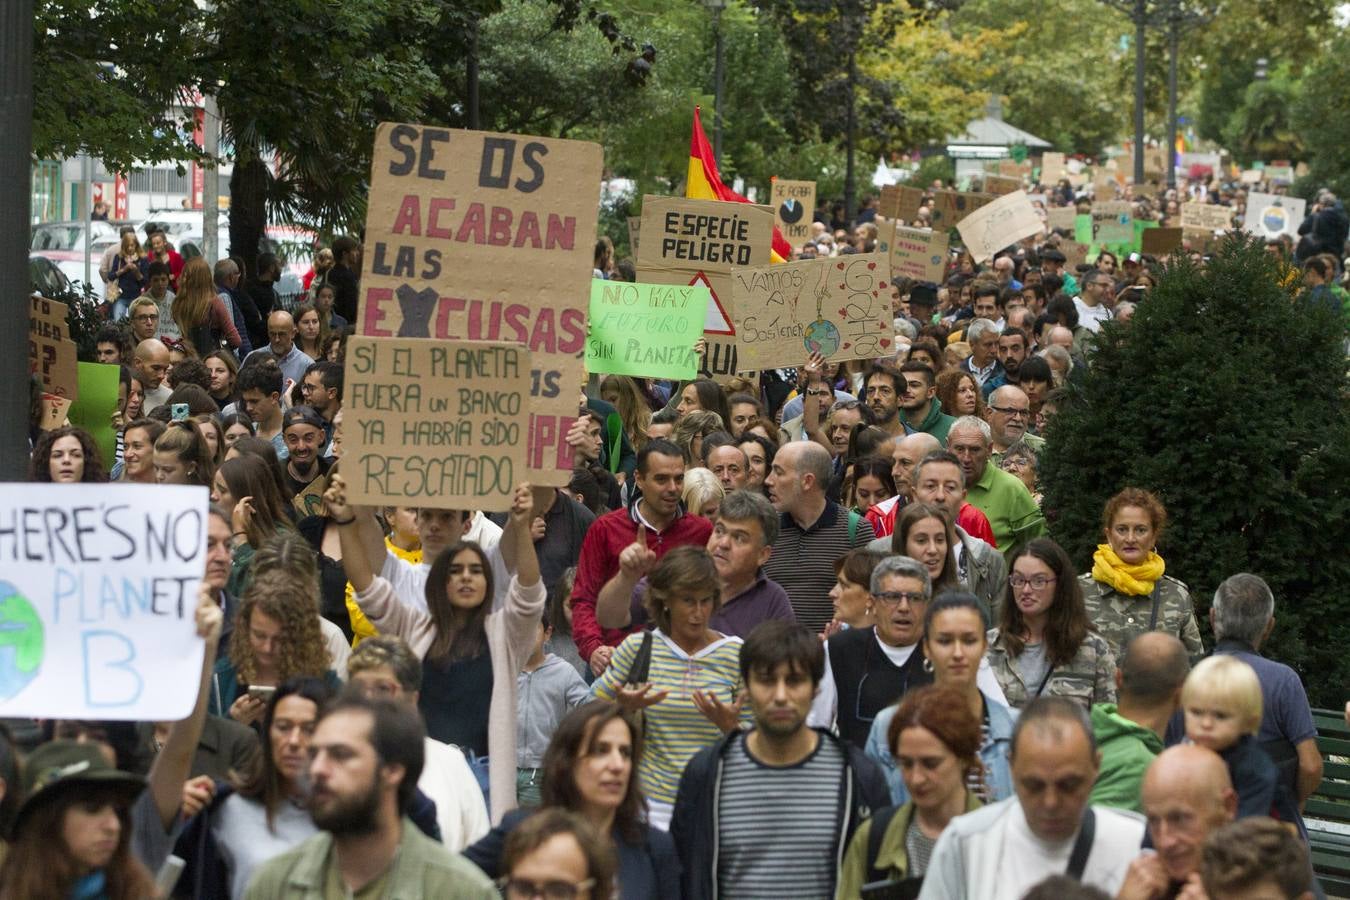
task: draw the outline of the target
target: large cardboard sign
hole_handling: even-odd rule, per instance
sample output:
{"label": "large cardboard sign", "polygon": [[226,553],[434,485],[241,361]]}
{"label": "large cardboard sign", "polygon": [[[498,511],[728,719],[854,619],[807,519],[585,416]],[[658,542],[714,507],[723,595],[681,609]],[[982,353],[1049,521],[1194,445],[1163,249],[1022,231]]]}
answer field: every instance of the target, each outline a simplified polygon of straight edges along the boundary
{"label": "large cardboard sign", "polygon": [[585,347],[587,299],[593,264],[603,154],[598,144],[518,135],[456,130],[423,125],[384,123],[376,130],[357,333],[373,337],[520,342],[531,351],[531,482],[564,486],[570,478],[572,459],[564,437],[576,418]]}
{"label": "large cardboard sign", "polygon": [[1062,229],[1073,232],[1076,224],[1077,208],[1073,206],[1056,206],[1046,209],[1046,225],[1048,229]]}
{"label": "large cardboard sign", "polygon": [[30,301],[29,336],[29,355],[30,371],[39,376],[45,393],[73,402],[78,396],[78,347],[68,336],[68,306],[61,302],[33,296]]}
{"label": "large cardboard sign", "polygon": [[945,230],[954,227],[971,214],[994,201],[994,195],[987,193],[940,190],[934,192],[931,219],[932,227],[936,230]]}
{"label": "large cardboard sign", "polygon": [[0,489],[0,703],[0,717],[164,721],[185,718],[195,703],[201,676],[203,642],[194,635],[198,586],[205,570],[208,493],[205,487],[161,485],[149,491],[136,484],[1,484]]}
{"label": "large cardboard sign", "polygon": [[1306,201],[1300,198],[1256,192],[1250,192],[1247,198],[1246,212],[1243,229],[1262,238],[1271,238],[1286,234],[1297,237],[1299,227],[1305,218]]}
{"label": "large cardboard sign", "polygon": [[891,279],[896,279],[904,277],[923,282],[942,283],[945,272],[949,245],[948,233],[944,232],[896,225],[892,223],[894,228],[887,242]]}
{"label": "large cardboard sign", "polygon": [[1020,178],[988,174],[982,178],[984,192],[998,196],[1009,194],[1022,189],[1023,185]]}
{"label": "large cardboard sign", "polygon": [[1181,203],[1181,226],[1185,229],[1212,232],[1231,229],[1234,208],[1192,201]]}
{"label": "large cardboard sign", "polygon": [[1065,265],[1066,271],[1072,273],[1077,271],[1078,267],[1086,263],[1087,256],[1091,249],[1091,244],[1070,240],[1066,240],[1059,245],[1066,258]]}
{"label": "large cardboard sign", "polygon": [[816,181],[796,181],[777,178],[772,182],[771,203],[774,210],[775,222],[784,238],[795,246],[805,242],[810,237],[815,205]]}
{"label": "large cardboard sign", "polygon": [[1093,242],[1099,244],[1109,244],[1132,241],[1134,236],[1133,214],[1131,204],[1127,201],[1102,201],[1092,203],[1091,222]]}
{"label": "large cardboard sign", "polygon": [[705,287],[711,292],[703,330],[708,349],[702,361],[701,374],[723,380],[754,367],[737,361],[736,329],[731,308],[732,267],[769,265],[774,217],[770,206],[670,197],[648,196],[643,201],[642,228],[643,238],[637,262],[639,280],[644,283]]}
{"label": "large cardboard sign", "polygon": [[964,217],[956,226],[967,249],[977,263],[991,258],[1000,250],[1026,237],[1042,233],[1044,224],[1024,192],[1020,190],[999,198]]}
{"label": "large cardboard sign", "polygon": [[[532,414],[530,352],[518,344],[353,336],[349,339],[345,367],[342,471],[352,503],[492,511],[507,511],[516,485],[528,479],[527,468],[545,469],[554,452],[528,434],[536,419]],[[572,392],[573,410],[577,407],[577,394]]]}
{"label": "large cardboard sign", "polygon": [[698,372],[698,356],[693,346],[702,333],[711,296],[707,288],[688,286],[639,284],[596,279],[592,281],[589,312],[590,332],[587,343],[586,364],[587,372],[684,380],[692,380]]}
{"label": "large cardboard sign", "polygon": [[893,318],[887,260],[880,254],[862,254],[836,258],[823,258],[778,265],[734,269],[732,277],[739,355],[750,368],[769,368],[798,365],[816,351],[830,361],[887,356],[893,352]]}
{"label": "large cardboard sign", "polygon": [[918,213],[923,201],[924,193],[922,189],[906,185],[889,185],[882,187],[878,210],[880,216],[890,219],[897,219],[912,224],[918,217]]}
{"label": "large cardboard sign", "polygon": [[1141,237],[1141,253],[1157,256],[1168,254],[1182,246],[1183,228],[1166,228],[1159,227],[1143,230]]}

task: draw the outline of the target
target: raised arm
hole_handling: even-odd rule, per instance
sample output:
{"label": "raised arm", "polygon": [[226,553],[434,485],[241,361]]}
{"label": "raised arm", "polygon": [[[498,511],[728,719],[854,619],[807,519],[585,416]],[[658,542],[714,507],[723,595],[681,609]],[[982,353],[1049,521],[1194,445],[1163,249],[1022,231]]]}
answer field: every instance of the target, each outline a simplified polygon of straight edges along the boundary
{"label": "raised arm", "polygon": [[656,554],[646,545],[646,528],[639,523],[635,541],[622,551],[619,559],[620,569],[600,590],[596,604],[596,618],[601,627],[608,628],[627,628],[631,623],[631,605],[633,593],[640,579],[649,573],[656,563]]}
{"label": "raised arm", "polygon": [[539,582],[541,575],[531,529],[534,516],[534,503],[531,488],[528,483],[523,483],[515,489],[507,523],[502,535],[499,546],[504,560],[522,586],[532,586]]}
{"label": "raised arm", "polygon": [[331,474],[323,497],[330,517],[338,527],[343,567],[355,591],[359,593],[367,590],[382,565],[386,551],[383,534],[375,517],[373,508],[348,505],[345,492],[345,481],[340,474]]}

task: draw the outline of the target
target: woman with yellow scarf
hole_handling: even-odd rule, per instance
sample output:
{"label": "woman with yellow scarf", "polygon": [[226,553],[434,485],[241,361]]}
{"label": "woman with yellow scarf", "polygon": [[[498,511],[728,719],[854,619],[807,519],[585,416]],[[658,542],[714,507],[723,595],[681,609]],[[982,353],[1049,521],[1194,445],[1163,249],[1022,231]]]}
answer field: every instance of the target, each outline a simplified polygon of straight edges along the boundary
{"label": "woman with yellow scarf", "polygon": [[1192,600],[1184,583],[1165,574],[1165,562],[1155,549],[1166,522],[1166,509],[1153,493],[1137,488],[1126,488],[1106,502],[1103,519],[1106,543],[1099,545],[1094,555],[1091,572],[1080,577],[1088,614],[1096,631],[1106,639],[1117,659],[1133,636],[1155,629],[1176,635],[1193,658],[1204,653]]}

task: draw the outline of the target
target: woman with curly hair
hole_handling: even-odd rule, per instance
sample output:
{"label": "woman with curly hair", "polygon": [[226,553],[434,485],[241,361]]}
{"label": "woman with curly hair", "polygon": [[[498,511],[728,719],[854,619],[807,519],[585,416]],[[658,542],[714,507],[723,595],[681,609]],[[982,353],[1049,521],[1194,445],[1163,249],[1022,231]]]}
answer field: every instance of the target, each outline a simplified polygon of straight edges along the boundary
{"label": "woman with curly hair", "polygon": [[92,436],[86,430],[73,426],[64,426],[53,430],[42,432],[36,442],[30,460],[29,481],[47,483],[102,483],[108,480],[103,467],[101,456]]}
{"label": "woman with curly hair", "polygon": [[956,417],[971,415],[984,418],[985,403],[979,385],[971,373],[962,369],[949,369],[939,374],[936,381],[937,397],[944,413]]}
{"label": "woman with curly hair", "polygon": [[269,692],[250,689],[274,687],[290,679],[300,677],[325,679],[334,690],[340,687],[329,642],[323,630],[317,606],[317,567],[307,543],[292,531],[272,536],[255,554],[251,568],[252,579],[244,591],[235,618],[227,656],[216,664],[213,677],[210,712],[250,725],[264,713]]}

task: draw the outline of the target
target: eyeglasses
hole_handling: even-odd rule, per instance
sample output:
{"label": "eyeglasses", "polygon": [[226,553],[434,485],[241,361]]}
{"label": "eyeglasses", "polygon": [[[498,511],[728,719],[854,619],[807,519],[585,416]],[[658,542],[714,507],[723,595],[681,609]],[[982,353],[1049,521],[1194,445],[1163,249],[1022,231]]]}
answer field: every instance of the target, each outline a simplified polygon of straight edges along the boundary
{"label": "eyeglasses", "polygon": [[504,877],[498,880],[498,884],[507,900],[535,900],[539,898],[546,900],[575,900],[581,891],[588,890],[595,886],[595,879],[591,878],[578,883],[573,883],[561,880],[552,880],[539,882],[529,879]]}
{"label": "eyeglasses", "polygon": [[918,592],[898,591],[896,592],[882,592],[873,594],[874,599],[888,606],[896,606],[903,601],[907,602],[912,606],[927,602],[928,598],[925,594]]}
{"label": "eyeglasses", "polygon": [[1014,574],[1008,577],[1009,585],[1016,589],[1020,589],[1028,585],[1032,586],[1035,590],[1040,590],[1056,582],[1057,579],[1053,576],[1036,575],[1030,578],[1025,577],[1019,574]]}
{"label": "eyeglasses", "polygon": [[990,409],[1001,414],[1014,418],[1029,418],[1030,414],[1030,409],[1017,409],[1005,407],[1001,407],[990,405]]}
{"label": "eyeglasses", "polygon": [[134,321],[154,321],[159,318],[158,314],[140,314],[132,317]]}

